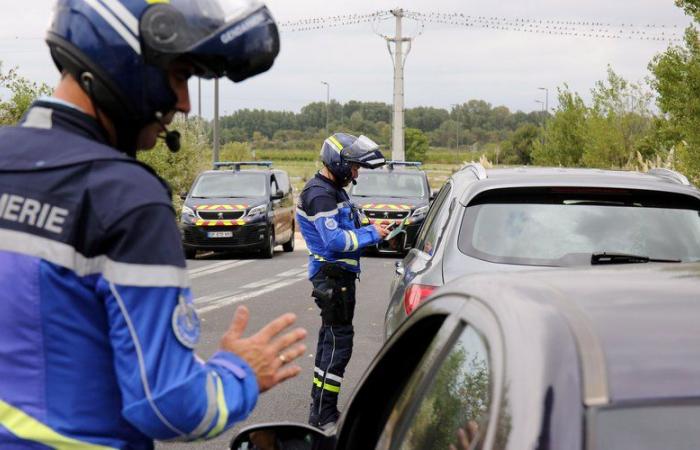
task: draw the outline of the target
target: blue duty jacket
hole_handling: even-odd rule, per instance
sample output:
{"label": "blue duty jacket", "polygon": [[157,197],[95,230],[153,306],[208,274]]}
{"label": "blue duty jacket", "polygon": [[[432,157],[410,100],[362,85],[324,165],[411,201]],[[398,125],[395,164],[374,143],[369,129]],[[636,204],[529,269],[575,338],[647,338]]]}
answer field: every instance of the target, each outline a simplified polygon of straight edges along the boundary
{"label": "blue duty jacket", "polygon": [[221,351],[205,362],[195,356],[193,349],[199,337],[199,321],[194,309],[181,243],[167,187],[146,166],[106,145],[104,133],[93,119],[70,106],[49,100],[35,103],[18,126],[0,129],[0,448],[153,449],[153,439],[190,440],[213,437],[249,414],[259,396],[256,378],[249,366],[232,353]]}
{"label": "blue duty jacket", "polygon": [[318,173],[305,186],[298,200],[296,219],[309,251],[309,278],[314,277],[324,263],[336,263],[348,271],[359,273],[360,267],[359,260],[362,248],[379,243],[381,239],[374,226],[360,226],[360,219],[359,214],[353,206],[345,190],[336,186],[332,181]]}

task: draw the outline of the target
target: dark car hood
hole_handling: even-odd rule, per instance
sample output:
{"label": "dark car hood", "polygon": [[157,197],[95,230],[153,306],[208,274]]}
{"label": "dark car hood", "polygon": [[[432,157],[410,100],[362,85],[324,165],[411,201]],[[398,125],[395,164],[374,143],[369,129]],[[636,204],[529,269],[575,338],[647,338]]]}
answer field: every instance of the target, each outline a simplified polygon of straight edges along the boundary
{"label": "dark car hood", "polygon": [[414,198],[401,198],[377,196],[367,197],[351,196],[352,201],[357,207],[362,208],[391,209],[393,205],[401,209],[414,209],[417,207],[426,205],[429,203],[428,199]]}
{"label": "dark car hood", "polygon": [[213,206],[232,206],[236,209],[245,209],[265,203],[265,197],[242,197],[238,198],[222,197],[200,198],[193,198],[191,197],[186,200],[185,205],[194,209],[198,209],[204,206],[210,207]]}

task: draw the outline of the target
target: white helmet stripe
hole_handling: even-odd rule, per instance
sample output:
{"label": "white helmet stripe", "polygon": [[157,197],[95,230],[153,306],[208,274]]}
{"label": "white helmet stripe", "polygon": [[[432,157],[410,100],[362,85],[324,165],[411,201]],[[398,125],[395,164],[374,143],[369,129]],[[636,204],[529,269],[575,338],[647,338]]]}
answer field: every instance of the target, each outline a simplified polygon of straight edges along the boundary
{"label": "white helmet stripe", "polygon": [[85,3],[91,7],[115,30],[132,48],[137,54],[141,55],[140,43],[136,38],[109,10],[96,0],[85,0]]}
{"label": "white helmet stripe", "polygon": [[109,8],[112,12],[121,22],[125,24],[134,36],[139,37],[139,23],[135,16],[120,2],[115,0],[101,0],[102,3]]}

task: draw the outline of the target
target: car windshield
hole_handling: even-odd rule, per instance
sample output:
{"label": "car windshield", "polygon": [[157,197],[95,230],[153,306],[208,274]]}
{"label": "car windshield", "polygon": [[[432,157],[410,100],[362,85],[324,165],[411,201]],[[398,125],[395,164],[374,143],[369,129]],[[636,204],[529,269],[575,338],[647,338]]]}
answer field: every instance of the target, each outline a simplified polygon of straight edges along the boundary
{"label": "car windshield", "polygon": [[596,197],[552,194],[549,198],[521,198],[503,199],[496,203],[485,202],[466,208],[458,245],[463,253],[487,261],[511,264],[558,266],[590,263],[593,253],[621,253],[673,260],[700,261],[700,217],[696,201],[680,202],[671,198],[647,200],[628,196]]}
{"label": "car windshield", "polygon": [[593,439],[596,443],[595,448],[610,449],[618,448],[623,449],[649,450],[662,448],[680,450],[700,449],[700,429],[697,425],[697,419],[700,415],[700,406],[696,401],[691,404],[638,406],[632,407],[603,409],[596,412],[594,423],[595,435]]}
{"label": "car windshield", "polygon": [[191,196],[197,198],[201,198],[224,197],[228,198],[237,197],[261,197],[266,195],[266,176],[262,173],[230,172],[221,172],[219,173],[211,173],[202,175],[193,188]]}
{"label": "car windshield", "polygon": [[354,196],[365,197],[385,197],[408,198],[422,198],[426,197],[426,186],[422,174],[418,173],[378,172],[361,171],[357,180],[357,184],[351,188],[350,194]]}

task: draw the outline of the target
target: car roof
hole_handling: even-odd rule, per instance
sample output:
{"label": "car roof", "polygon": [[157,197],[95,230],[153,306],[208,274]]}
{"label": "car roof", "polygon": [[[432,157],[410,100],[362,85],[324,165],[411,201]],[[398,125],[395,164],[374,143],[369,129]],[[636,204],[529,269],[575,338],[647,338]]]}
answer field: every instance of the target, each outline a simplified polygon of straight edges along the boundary
{"label": "car roof", "polygon": [[626,171],[574,168],[527,167],[488,169],[484,172],[485,177],[477,177],[476,170],[468,170],[471,166],[467,166],[451,176],[462,204],[465,205],[477,195],[488,190],[503,188],[534,187],[548,187],[552,186],[567,187],[594,187],[621,188],[659,191],[690,195],[700,199],[700,192],[693,186],[683,184],[662,172],[657,174]]}
{"label": "car roof", "polygon": [[[558,317],[565,320],[576,341],[584,382],[584,403],[591,404],[623,401],[695,397],[700,397],[700,281],[700,263],[680,264],[642,264],[600,268],[564,269],[485,274],[465,276],[446,285],[446,289],[466,293],[494,306],[497,315],[512,316],[515,302],[518,310],[528,309],[528,313],[535,313],[543,308],[528,308],[528,304],[546,305],[559,311]],[[541,334],[545,330],[532,330]]]}

